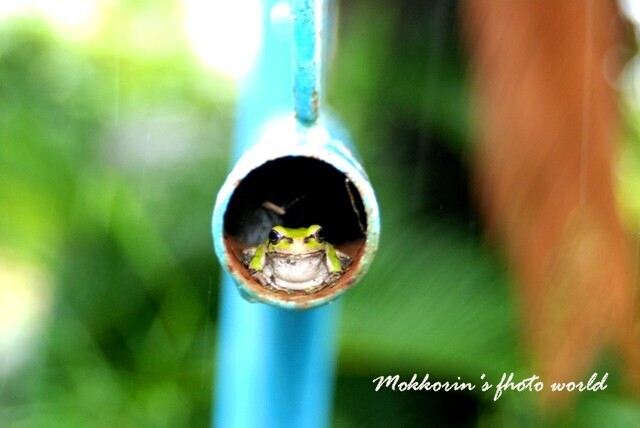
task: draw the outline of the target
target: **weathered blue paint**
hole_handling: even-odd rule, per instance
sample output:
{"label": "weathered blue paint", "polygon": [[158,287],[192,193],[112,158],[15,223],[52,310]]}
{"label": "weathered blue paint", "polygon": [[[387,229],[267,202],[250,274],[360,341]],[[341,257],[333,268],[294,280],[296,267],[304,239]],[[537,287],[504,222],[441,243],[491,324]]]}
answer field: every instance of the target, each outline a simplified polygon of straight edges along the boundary
{"label": "weathered blue paint", "polygon": [[[263,298],[247,287],[242,278],[225,272],[222,279],[217,347],[216,387],[213,426],[228,428],[241,427],[324,427],[329,426],[336,350],[335,336],[340,307],[338,303],[304,311],[289,311],[301,307]],[[224,241],[224,214],[235,188],[252,169],[274,158],[296,155],[318,158],[332,165],[348,177],[362,196],[367,216],[366,247],[359,266],[361,275],[371,262],[377,246],[379,228],[378,209],[373,191],[357,158],[349,147],[346,133],[334,122],[322,114],[319,120],[302,120],[298,109],[298,119],[291,112],[294,102],[292,56],[292,36],[270,24],[270,12],[280,1],[262,0],[263,44],[253,70],[240,86],[233,157],[236,164],[218,195],[212,221],[212,232],[217,255],[225,269],[231,261]],[[241,297],[241,292],[251,300],[263,300],[272,305],[253,304]],[[312,301],[304,307],[319,306],[337,296],[319,301]]]}
{"label": "weathered blue paint", "polygon": [[318,70],[321,65],[322,57],[319,46],[323,43],[320,39],[319,29],[322,16],[322,1],[318,2],[318,10],[316,10],[316,2],[312,0],[291,0],[291,8],[293,35],[294,87],[294,110],[297,118],[303,125],[310,125],[316,122],[318,116],[319,76]]}

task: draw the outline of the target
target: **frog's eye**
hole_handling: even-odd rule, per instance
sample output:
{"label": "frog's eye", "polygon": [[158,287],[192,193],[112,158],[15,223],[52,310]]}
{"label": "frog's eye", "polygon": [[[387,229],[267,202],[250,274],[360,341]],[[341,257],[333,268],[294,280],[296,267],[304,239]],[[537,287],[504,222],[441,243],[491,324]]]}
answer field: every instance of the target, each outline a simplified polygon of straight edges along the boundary
{"label": "frog's eye", "polygon": [[315,237],[317,242],[320,243],[324,242],[325,238],[325,236],[324,232],[322,228],[319,228],[316,232]]}
{"label": "frog's eye", "polygon": [[275,230],[271,230],[268,237],[269,241],[272,245],[274,245],[281,241],[283,237],[284,236]]}

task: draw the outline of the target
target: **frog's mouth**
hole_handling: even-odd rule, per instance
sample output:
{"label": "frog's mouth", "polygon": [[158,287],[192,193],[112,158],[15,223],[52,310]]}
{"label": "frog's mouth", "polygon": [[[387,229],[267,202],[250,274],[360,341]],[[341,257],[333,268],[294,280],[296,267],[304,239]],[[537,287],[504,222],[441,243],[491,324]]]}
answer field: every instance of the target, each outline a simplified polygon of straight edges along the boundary
{"label": "frog's mouth", "polygon": [[298,260],[314,258],[319,258],[325,255],[323,250],[319,250],[314,252],[303,254],[298,254],[276,253],[269,253],[269,257],[276,259],[294,259]]}

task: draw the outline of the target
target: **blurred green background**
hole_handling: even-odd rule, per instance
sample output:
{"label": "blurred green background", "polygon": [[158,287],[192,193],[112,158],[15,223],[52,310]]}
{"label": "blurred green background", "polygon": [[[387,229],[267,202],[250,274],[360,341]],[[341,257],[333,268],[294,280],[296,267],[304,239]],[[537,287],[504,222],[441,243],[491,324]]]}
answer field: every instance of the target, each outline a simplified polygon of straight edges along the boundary
{"label": "blurred green background", "polygon": [[[210,222],[214,199],[228,169],[237,83],[229,71],[243,62],[213,65],[228,45],[204,53],[197,31],[222,25],[211,6],[197,0],[65,1],[52,2],[14,1],[23,8],[0,6],[0,427],[206,427],[210,421],[220,269],[212,249]],[[499,252],[483,242],[481,225],[470,196],[469,159],[472,153],[465,57],[460,45],[456,1],[354,1],[340,3],[340,36],[328,88],[330,103],[350,128],[382,205],[382,237],[379,253],[367,277],[344,298],[339,335],[339,361],[333,425],[337,427],[404,426],[540,426],[533,393],[506,393],[495,403],[491,392],[374,392],[372,378],[397,373],[404,378],[429,373],[432,380],[480,382],[482,373],[496,383],[504,371],[524,378],[532,375],[518,334],[518,301]],[[580,394],[575,407],[545,422],[551,426],[640,426],[640,404],[622,390],[617,361],[604,358],[598,370],[610,372],[607,391]],[[633,85],[627,84],[626,137],[620,159],[620,198],[629,225],[638,230],[640,217],[640,119]],[[192,17],[204,16],[204,26]]]}

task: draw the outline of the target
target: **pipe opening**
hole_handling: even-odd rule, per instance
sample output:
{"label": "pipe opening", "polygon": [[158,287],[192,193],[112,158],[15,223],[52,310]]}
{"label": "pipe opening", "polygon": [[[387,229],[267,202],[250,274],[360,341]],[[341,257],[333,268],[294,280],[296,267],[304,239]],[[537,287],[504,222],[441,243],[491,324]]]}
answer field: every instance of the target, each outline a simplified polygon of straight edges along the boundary
{"label": "pipe opening", "polygon": [[[328,163],[312,157],[288,156],[266,162],[249,173],[237,186],[229,201],[223,222],[225,245],[229,256],[230,270],[239,275],[254,294],[272,299],[289,301],[304,307],[304,302],[327,297],[350,286],[353,282],[350,274],[355,271],[364,252],[368,220],[360,192],[348,176]],[[353,262],[337,283],[311,294],[301,291],[289,293],[267,289],[254,280],[240,260],[243,249],[265,242],[272,227],[278,224],[288,228],[307,227],[316,223],[324,229],[326,240],[339,250],[350,256]]]}

